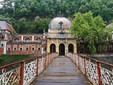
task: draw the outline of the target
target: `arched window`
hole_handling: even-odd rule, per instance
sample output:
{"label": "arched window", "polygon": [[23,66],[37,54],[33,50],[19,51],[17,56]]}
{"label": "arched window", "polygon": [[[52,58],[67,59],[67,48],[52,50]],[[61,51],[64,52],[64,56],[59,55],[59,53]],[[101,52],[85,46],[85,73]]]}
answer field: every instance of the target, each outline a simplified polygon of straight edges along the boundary
{"label": "arched window", "polygon": [[14,41],[17,42],[19,41],[19,38],[15,38]]}
{"label": "arched window", "polygon": [[41,42],[41,40],[39,36],[38,38],[36,38],[37,43],[38,42]]}
{"label": "arched window", "polygon": [[50,53],[55,53],[56,52],[56,48],[55,44],[51,44],[50,47]]}
{"label": "arched window", "polygon": [[65,45],[63,43],[59,45],[59,55],[65,55]]}
{"label": "arched window", "polygon": [[68,47],[68,52],[72,52],[73,53],[74,52],[74,48],[73,44],[69,44]]}
{"label": "arched window", "polygon": [[25,41],[30,41],[30,38],[25,38]]}

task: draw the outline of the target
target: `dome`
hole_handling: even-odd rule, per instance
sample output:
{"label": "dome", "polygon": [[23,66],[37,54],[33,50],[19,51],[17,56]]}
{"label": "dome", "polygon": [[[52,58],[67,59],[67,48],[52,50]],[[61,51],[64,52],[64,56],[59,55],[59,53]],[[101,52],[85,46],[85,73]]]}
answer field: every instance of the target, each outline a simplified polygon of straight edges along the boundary
{"label": "dome", "polygon": [[49,26],[50,29],[67,29],[71,28],[72,24],[70,20],[64,17],[55,17],[57,18],[53,18],[50,23]]}
{"label": "dome", "polygon": [[11,32],[16,34],[16,31],[14,29],[11,24],[10,25],[7,21],[1,20],[0,21],[0,30],[7,30]]}

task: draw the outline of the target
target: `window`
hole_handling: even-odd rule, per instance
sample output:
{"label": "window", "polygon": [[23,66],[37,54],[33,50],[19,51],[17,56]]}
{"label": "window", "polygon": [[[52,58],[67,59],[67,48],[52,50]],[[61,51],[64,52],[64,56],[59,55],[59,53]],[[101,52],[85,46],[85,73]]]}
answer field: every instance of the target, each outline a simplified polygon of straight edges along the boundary
{"label": "window", "polygon": [[27,44],[26,46],[26,51],[28,51],[29,50],[29,46]]}
{"label": "window", "polygon": [[35,40],[38,42],[41,42],[41,39],[39,37]]}
{"label": "window", "polygon": [[26,38],[25,41],[30,41],[30,38]]}
{"label": "window", "polygon": [[39,37],[35,40],[41,40]]}
{"label": "window", "polygon": [[3,45],[5,44],[1,44],[1,47],[5,46]]}
{"label": "window", "polygon": [[22,51],[23,50],[23,46],[21,45],[19,45],[19,50]]}
{"label": "window", "polygon": [[46,46],[44,46],[44,51],[46,51]]}
{"label": "window", "polygon": [[28,47],[26,47],[26,51],[28,51]]}
{"label": "window", "polygon": [[16,51],[17,50],[17,46],[15,45],[14,44],[13,50]]}
{"label": "window", "polygon": [[22,47],[21,46],[20,51],[22,51]]}
{"label": "window", "polygon": [[32,46],[32,51],[34,51],[35,50],[35,46],[33,44]]}
{"label": "window", "polygon": [[10,51],[11,49],[10,50],[11,46],[9,45],[7,45],[7,50]]}
{"label": "window", "polygon": [[19,41],[19,38],[15,38],[14,41],[17,42]]}
{"label": "window", "polygon": [[32,47],[32,51],[34,51],[34,47]]}
{"label": "window", "polygon": [[38,51],[42,50],[40,49],[42,48],[38,47]]}
{"label": "window", "polygon": [[4,36],[2,36],[2,39],[4,39]]}
{"label": "window", "polygon": [[16,48],[14,48],[14,51],[16,51]]}
{"label": "window", "polygon": [[10,48],[8,46],[7,50],[10,51]]}

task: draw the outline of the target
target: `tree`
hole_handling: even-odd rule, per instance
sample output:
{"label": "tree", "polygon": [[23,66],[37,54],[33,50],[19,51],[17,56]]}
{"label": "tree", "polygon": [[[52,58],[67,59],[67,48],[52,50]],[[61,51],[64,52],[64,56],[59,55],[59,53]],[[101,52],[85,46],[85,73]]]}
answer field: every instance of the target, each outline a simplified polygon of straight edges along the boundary
{"label": "tree", "polygon": [[102,16],[99,16],[93,17],[93,15],[91,11],[87,12],[82,14],[83,13],[79,13],[75,14],[75,17],[72,21],[73,26],[72,27],[72,31],[74,31],[75,36],[81,38],[83,42],[87,42],[88,43],[88,47],[91,54],[94,54],[96,51],[96,44],[102,42],[104,42],[107,38],[107,37],[109,34],[110,33],[108,29],[107,29],[105,24],[102,18],[100,17]]}

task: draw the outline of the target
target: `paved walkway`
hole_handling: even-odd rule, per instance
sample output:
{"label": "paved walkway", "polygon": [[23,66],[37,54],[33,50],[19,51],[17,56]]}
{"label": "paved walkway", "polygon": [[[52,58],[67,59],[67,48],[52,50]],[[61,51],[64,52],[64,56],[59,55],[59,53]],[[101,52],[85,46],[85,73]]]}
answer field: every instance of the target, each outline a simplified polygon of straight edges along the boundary
{"label": "paved walkway", "polygon": [[71,61],[71,60],[65,57],[60,57],[53,60],[53,61],[43,74],[42,74],[37,78],[35,80],[31,85],[90,85],[89,83],[81,73]]}

